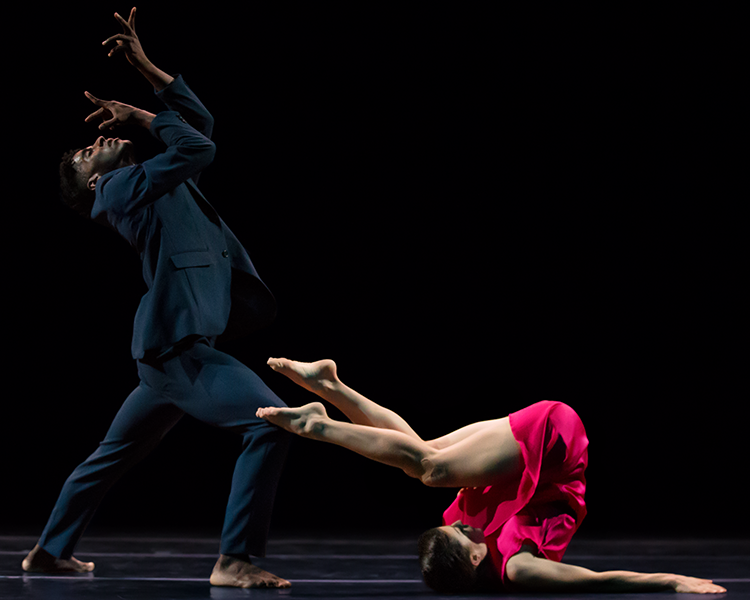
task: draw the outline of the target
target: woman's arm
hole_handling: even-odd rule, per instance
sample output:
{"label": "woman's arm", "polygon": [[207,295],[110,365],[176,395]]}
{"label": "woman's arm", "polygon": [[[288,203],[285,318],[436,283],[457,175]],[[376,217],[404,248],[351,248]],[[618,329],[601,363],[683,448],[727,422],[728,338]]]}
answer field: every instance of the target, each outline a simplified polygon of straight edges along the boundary
{"label": "woman's arm", "polygon": [[617,571],[595,572],[585,568],[568,564],[560,563],[537,557],[529,552],[521,552],[510,558],[506,566],[506,575],[515,588],[525,591],[598,593],[603,592],[644,592],[669,590],[688,593],[725,593],[726,589],[709,581],[679,575],[660,573],[649,574],[626,571]]}

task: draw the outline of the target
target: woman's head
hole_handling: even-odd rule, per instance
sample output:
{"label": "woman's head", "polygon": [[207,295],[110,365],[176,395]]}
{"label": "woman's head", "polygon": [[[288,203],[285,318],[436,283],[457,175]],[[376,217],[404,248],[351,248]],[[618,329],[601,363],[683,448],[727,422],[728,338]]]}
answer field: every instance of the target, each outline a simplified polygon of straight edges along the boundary
{"label": "woman's head", "polygon": [[450,526],[434,528],[424,533],[419,540],[420,565],[425,583],[435,591],[447,593],[466,592],[474,591],[478,587],[479,579],[477,569],[487,555],[487,548],[482,531],[464,525],[459,521]]}

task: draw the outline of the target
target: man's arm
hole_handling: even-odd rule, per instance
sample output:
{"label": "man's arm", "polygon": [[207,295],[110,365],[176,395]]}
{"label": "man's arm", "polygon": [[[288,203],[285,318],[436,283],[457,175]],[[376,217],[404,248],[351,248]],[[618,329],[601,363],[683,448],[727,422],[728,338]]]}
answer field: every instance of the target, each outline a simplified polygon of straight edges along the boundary
{"label": "man's arm", "polygon": [[98,127],[101,130],[112,130],[116,126],[124,125],[128,124],[135,125],[150,129],[152,121],[156,117],[153,113],[128,105],[115,101],[105,101],[97,98],[88,92],[84,92],[87,98],[99,108],[84,119],[87,123],[101,119],[102,121]]}
{"label": "man's arm", "polygon": [[158,68],[147,58],[135,30],[136,7],[132,7],[128,21],[124,20],[117,12],[115,17],[123,28],[123,33],[117,34],[104,41],[101,45],[106,46],[115,42],[116,44],[107,55],[111,57],[123,51],[127,59],[152,85],[157,92],[161,91],[171,84],[174,78]]}
{"label": "man's arm", "polygon": [[537,557],[529,552],[521,552],[510,558],[506,566],[506,575],[515,588],[522,591],[598,593],[605,592],[629,592],[672,591],[690,593],[725,593],[726,589],[709,581],[685,576],[661,573],[639,573],[627,571],[617,571],[595,572],[585,568],[568,564],[560,563]]}
{"label": "man's arm", "polygon": [[167,145],[166,151],[140,164],[114,170],[102,176],[97,184],[97,200],[92,211],[92,219],[104,211],[122,215],[136,212],[189,179],[195,179],[206,166],[212,162],[215,152],[215,146],[211,141],[185,122],[177,112],[166,111],[157,115],[120,102],[100,100],[86,91],[86,97],[99,108],[86,118],[86,122],[101,120],[100,130],[110,130],[122,125],[135,125],[149,129],[152,134]]}
{"label": "man's arm", "polygon": [[113,56],[119,53],[124,53],[127,59],[153,86],[158,97],[169,109],[180,113],[186,120],[192,126],[203,135],[210,139],[212,135],[214,119],[210,113],[180,77],[175,78],[155,66],[146,56],[141,43],[135,31],[136,8],[132,8],[128,22],[115,12],[115,17],[123,28],[123,33],[112,36],[103,42],[104,46],[115,44],[109,52],[109,56]]}

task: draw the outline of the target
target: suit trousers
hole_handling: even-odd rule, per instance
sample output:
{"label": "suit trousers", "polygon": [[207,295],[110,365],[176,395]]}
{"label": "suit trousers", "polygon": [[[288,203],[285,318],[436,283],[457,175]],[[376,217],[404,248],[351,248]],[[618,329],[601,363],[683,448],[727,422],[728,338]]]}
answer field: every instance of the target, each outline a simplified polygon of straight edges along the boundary
{"label": "suit trousers", "polygon": [[242,439],[241,453],[236,461],[221,539],[221,553],[264,556],[272,510],[278,482],[288,450],[291,435],[255,416],[257,408],[265,406],[286,406],[253,371],[232,357],[213,348],[210,340],[202,338],[179,353],[154,362],[138,361],[139,385],[126,399],[97,450],[75,469],[64,485],[39,542],[40,546],[55,557],[68,559],[107,490],[130,468],[153,450],[164,436],[186,413],[206,423],[240,435]]}

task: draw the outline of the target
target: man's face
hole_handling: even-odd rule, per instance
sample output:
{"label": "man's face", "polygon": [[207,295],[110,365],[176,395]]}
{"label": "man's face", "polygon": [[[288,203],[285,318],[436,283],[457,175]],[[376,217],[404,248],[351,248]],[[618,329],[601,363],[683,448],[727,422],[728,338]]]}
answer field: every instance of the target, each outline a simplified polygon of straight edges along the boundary
{"label": "man's face", "polygon": [[73,159],[73,163],[78,171],[84,176],[87,181],[95,174],[101,175],[116,169],[133,163],[133,145],[130,141],[117,138],[109,138],[99,137],[94,144],[77,152]]}

